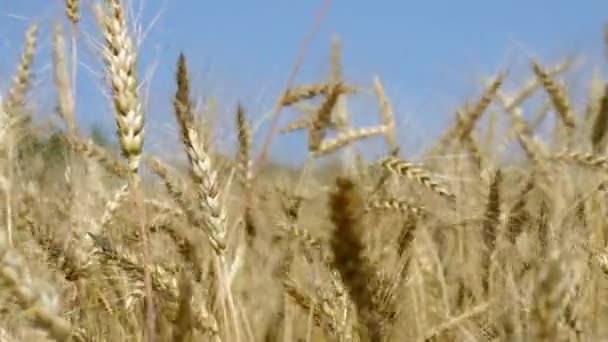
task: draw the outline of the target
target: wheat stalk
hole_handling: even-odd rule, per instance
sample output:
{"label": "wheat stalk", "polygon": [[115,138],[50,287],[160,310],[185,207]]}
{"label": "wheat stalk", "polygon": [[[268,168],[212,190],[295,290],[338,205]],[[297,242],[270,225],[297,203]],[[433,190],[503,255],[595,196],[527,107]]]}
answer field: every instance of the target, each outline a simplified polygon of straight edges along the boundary
{"label": "wheat stalk", "polygon": [[106,3],[110,9],[105,14],[99,5],[97,8],[98,16],[106,44],[103,53],[108,79],[112,93],[118,137],[123,155],[127,159],[130,173],[128,178],[139,218],[139,225],[143,252],[144,268],[144,282],[146,297],[146,336],[149,341],[155,341],[155,312],[153,296],[151,268],[152,264],[145,214],[140,186],[140,179],[138,173],[139,166],[143,151],[144,139],[144,125],[145,119],[138,93],[137,64],[138,57],[126,23],[126,14],[121,0],[110,0]]}

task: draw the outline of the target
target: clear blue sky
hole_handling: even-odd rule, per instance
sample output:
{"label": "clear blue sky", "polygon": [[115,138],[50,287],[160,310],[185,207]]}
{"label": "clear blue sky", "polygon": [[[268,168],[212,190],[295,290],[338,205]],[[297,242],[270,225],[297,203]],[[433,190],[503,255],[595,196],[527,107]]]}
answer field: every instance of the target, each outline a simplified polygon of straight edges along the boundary
{"label": "clear blue sky", "polygon": [[[603,25],[608,22],[608,2],[604,0],[574,1],[570,0],[448,1],[392,1],[333,0],[327,16],[309,48],[297,81],[308,82],[325,78],[331,34],[337,34],[343,42],[345,76],[356,84],[370,85],[374,74],[381,76],[398,116],[400,141],[410,148],[417,149],[452,120],[454,109],[466,99],[480,93],[480,77],[492,74],[505,66],[514,66],[513,70],[526,71],[529,57],[537,57],[549,66],[568,54],[584,55],[586,67],[603,66]],[[143,1],[143,12],[140,24],[146,28],[154,18],[158,18],[146,36],[141,54],[141,76],[153,71],[150,86],[148,133],[165,137],[146,144],[151,149],[166,146],[166,142],[177,141],[170,104],[174,87],[173,74],[176,56],[181,49],[187,54],[193,74],[194,86],[200,95],[217,97],[221,108],[228,111],[240,100],[247,106],[252,121],[270,109],[287,78],[304,35],[311,27],[315,13],[323,1],[273,1],[135,0],[131,6],[137,12]],[[63,0],[0,1],[0,47],[5,57],[0,65],[1,87],[6,90],[21,46],[21,38],[30,19],[42,24],[40,56],[38,60],[35,92],[41,113],[49,113],[54,104],[50,66],[49,23],[63,16]],[[79,46],[79,119],[84,124],[98,122],[112,132],[113,119],[99,90],[104,85],[96,74],[101,65],[86,37],[98,34],[89,14],[85,14]],[[278,136],[273,149],[274,155],[282,159],[304,156],[306,143],[304,135]],[[357,123],[370,124],[377,120],[374,102],[351,104]],[[228,123],[218,130],[218,135],[233,143],[234,137],[231,131],[234,116],[226,111],[222,116]],[[527,76],[522,72],[516,72],[506,87],[512,89]],[[286,112],[283,122],[294,117],[294,113]]]}

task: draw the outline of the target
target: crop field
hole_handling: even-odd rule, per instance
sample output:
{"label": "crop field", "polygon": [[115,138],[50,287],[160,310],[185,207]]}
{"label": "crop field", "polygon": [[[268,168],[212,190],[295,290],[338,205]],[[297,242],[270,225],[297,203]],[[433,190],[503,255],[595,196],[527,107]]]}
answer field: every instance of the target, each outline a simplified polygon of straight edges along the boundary
{"label": "crop field", "polygon": [[[146,148],[160,138],[148,134],[138,47],[127,7],[121,0],[96,1],[86,7],[77,0],[65,0],[65,18],[48,28],[33,22],[23,34],[19,60],[15,60],[0,99],[0,341],[212,341],[216,342],[291,341],[608,341],[608,85],[599,71],[583,82],[585,97],[576,101],[566,80],[577,59],[566,56],[559,62],[530,59],[525,82],[515,85],[507,68],[479,83],[477,94],[455,109],[454,121],[429,148],[412,157],[399,144],[400,136],[411,134],[399,126],[381,74],[367,84],[353,84],[343,75],[340,39],[327,40],[328,74],[314,83],[300,84],[296,76],[279,95],[268,121],[271,128],[260,137],[245,106],[235,102],[229,121],[236,127],[236,152],[213,139],[213,126],[196,104],[190,58],[185,52],[174,56],[172,94],[161,94],[172,100],[171,131],[180,145],[168,154],[183,156],[183,164]],[[81,12],[88,9],[100,36],[99,57],[113,118],[116,145],[87,133],[79,125],[74,86],[76,63],[70,50],[82,42],[74,32],[83,21]],[[54,106],[49,112],[60,125],[52,125],[31,115],[37,99],[31,95],[35,60],[40,57],[40,31],[49,32]],[[297,130],[307,141],[306,161],[297,167],[282,166],[269,155],[270,146]],[[346,105],[352,98],[366,98],[375,103],[375,124],[357,128]],[[370,158],[360,151],[370,141],[383,142],[382,155]],[[275,119],[286,109],[301,115],[283,127]],[[608,46],[608,29],[605,37],[598,36],[597,44]],[[538,129],[550,121],[550,130]]]}

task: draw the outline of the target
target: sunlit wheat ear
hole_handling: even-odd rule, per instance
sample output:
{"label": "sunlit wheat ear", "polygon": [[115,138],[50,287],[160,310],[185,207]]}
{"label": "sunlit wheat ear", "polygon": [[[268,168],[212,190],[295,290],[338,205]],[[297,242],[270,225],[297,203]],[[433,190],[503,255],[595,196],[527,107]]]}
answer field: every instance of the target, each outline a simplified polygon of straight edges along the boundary
{"label": "sunlit wheat ear", "polygon": [[560,118],[565,126],[570,129],[576,129],[576,122],[575,115],[571,107],[564,87],[558,84],[542,66],[538,62],[532,61],[532,68],[535,74],[538,78],[549,95],[554,106]]}
{"label": "sunlit wheat ear", "polygon": [[124,156],[128,161],[131,173],[137,174],[143,149],[144,139],[144,125],[145,119],[143,114],[142,107],[138,94],[137,65],[138,56],[126,25],[124,9],[121,0],[112,0],[107,2],[109,9],[106,14],[99,16],[106,45],[103,52],[108,78],[111,88],[120,145]]}
{"label": "sunlit wheat ear", "polygon": [[185,56],[181,53],[178,59],[176,76],[177,88],[174,100],[174,110],[180,129],[183,143],[189,160],[191,176],[198,186],[198,191],[201,204],[206,216],[208,232],[215,249],[218,253],[224,250],[225,244],[226,229],[225,224],[227,215],[220,199],[220,191],[217,171],[213,167],[208,147],[199,136],[195,126],[192,102],[190,98],[190,84]]}
{"label": "sunlit wheat ear", "polygon": [[394,150],[397,146],[395,131],[396,127],[393,110],[389,100],[385,93],[383,85],[379,77],[376,76],[374,79],[374,88],[378,99],[380,115],[382,125],[386,127],[385,137],[386,143],[390,151]]}
{"label": "sunlit wheat ear", "polygon": [[[539,81],[538,77],[534,76],[525,82],[513,96],[509,96],[510,101],[502,103],[506,111],[509,112],[513,109],[520,106],[523,102],[532,96],[541,83]],[[569,69],[572,64],[572,59],[567,59],[563,61],[547,70],[547,74],[552,77],[564,72]]]}
{"label": "sunlit wheat ear", "polygon": [[344,92],[344,86],[342,83],[332,84],[332,88],[319,108],[316,114],[309,131],[309,151],[314,152],[318,150],[325,135],[326,129],[330,123],[331,114],[338,99]]}
{"label": "sunlit wheat ear", "polygon": [[[299,130],[308,129],[311,127],[318,110],[312,105],[303,103],[299,103],[294,105],[299,110],[303,112],[303,116],[294,120],[278,131],[283,134]],[[339,108],[339,106],[344,105],[346,100],[345,96],[340,96],[333,110],[334,115],[328,124],[328,128],[339,130],[343,132],[348,128],[348,122],[338,118],[335,116],[337,111],[343,111],[344,113],[339,115],[344,115],[348,118],[348,114],[345,108]]]}
{"label": "sunlit wheat ear", "polygon": [[429,172],[423,169],[419,166],[395,157],[389,157],[382,160],[380,164],[386,169],[395,175],[408,178],[417,182],[438,195],[451,201],[455,200],[455,195],[445,188],[438,182],[433,180]]}
{"label": "sunlit wheat ear", "polygon": [[73,25],[77,25],[80,20],[80,11],[79,0],[65,0],[66,15]]}
{"label": "sunlit wheat ear", "polygon": [[76,128],[74,106],[74,102],[66,59],[65,52],[65,40],[61,23],[56,23],[54,27],[53,42],[53,63],[54,79],[58,95],[58,114],[65,123],[68,128],[68,132],[75,137],[76,133]]}
{"label": "sunlit wheat ear", "polygon": [[552,156],[552,159],[556,161],[566,162],[578,164],[578,165],[593,168],[597,168],[601,169],[608,170],[608,157],[602,155],[598,155],[591,153],[587,153],[571,151],[565,151],[559,153]]}
{"label": "sunlit wheat ear", "polygon": [[143,254],[143,277],[145,293],[145,320],[146,324],[145,335],[151,342],[155,334],[156,314],[151,270],[152,260],[143,201],[143,195],[140,184],[139,169],[140,161],[143,153],[144,135],[144,124],[145,120],[138,92],[137,63],[138,59],[134,44],[126,23],[126,13],[122,0],[106,0],[105,4],[106,10],[102,9],[99,3],[96,8],[97,16],[105,41],[105,45],[102,53],[106,68],[106,74],[111,90],[118,137],[123,156],[127,160],[129,171],[129,185],[136,209],[136,214]]}
{"label": "sunlit wheat ear", "polygon": [[[298,102],[314,98],[321,95],[328,96],[332,91],[335,87],[335,83],[316,83],[318,84],[303,85],[288,89],[284,94],[280,104],[283,106],[290,106]],[[344,93],[355,93],[356,89],[349,87],[344,86]]]}
{"label": "sunlit wheat ear", "polygon": [[13,116],[21,111],[25,103],[25,97],[31,85],[31,71],[37,44],[38,24],[32,24],[26,32],[24,48],[10,89],[2,104],[6,113],[10,116]]}
{"label": "sunlit wheat ear", "polygon": [[365,209],[366,212],[381,211],[396,211],[406,213],[411,213],[415,215],[421,215],[426,212],[426,208],[423,206],[418,206],[414,204],[410,201],[397,199],[381,199],[375,200],[369,202]]}
{"label": "sunlit wheat ear", "polygon": [[365,138],[384,134],[391,128],[384,126],[356,129],[350,131],[340,132],[335,138],[323,140],[318,148],[318,149],[311,154],[315,157],[319,157],[333,152],[343,147]]}
{"label": "sunlit wheat ear", "polygon": [[471,110],[466,113],[460,128],[460,138],[463,139],[471,134],[473,130],[475,125],[491,103],[495,96],[498,90],[502,84],[506,76],[506,73],[500,73],[488,88],[487,88],[482,96],[473,107]]}
{"label": "sunlit wheat ear", "polygon": [[321,95],[327,95],[332,88],[332,84],[328,83],[317,83],[319,84],[304,85],[288,89],[284,94],[281,100],[281,106],[290,106],[298,102],[312,98]]}
{"label": "sunlit wheat ear", "polygon": [[[337,36],[333,36],[331,41],[330,60],[330,72],[329,79],[331,83],[343,82],[342,51],[342,46],[340,40]],[[346,96],[340,96],[332,113],[332,122],[338,130],[343,131],[350,129],[350,121],[346,103]]]}

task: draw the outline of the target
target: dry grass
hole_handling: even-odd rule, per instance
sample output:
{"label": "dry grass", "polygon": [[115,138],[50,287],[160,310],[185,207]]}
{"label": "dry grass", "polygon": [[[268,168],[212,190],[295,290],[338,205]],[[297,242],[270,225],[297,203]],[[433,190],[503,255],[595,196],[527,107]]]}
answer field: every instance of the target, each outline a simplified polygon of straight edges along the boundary
{"label": "dry grass", "polygon": [[[66,16],[73,26],[72,59],[68,58],[62,25],[48,28],[53,38],[52,56],[58,115],[66,129],[49,133],[29,119],[31,66],[37,52],[37,24],[33,24],[25,34],[22,53],[10,88],[2,97],[0,109],[0,187],[2,194],[0,233],[0,341],[8,341],[378,341],[600,341],[608,339],[608,330],[603,323],[608,317],[608,216],[605,139],[608,116],[608,87],[598,76],[583,111],[575,108],[559,75],[568,69],[570,60],[548,69],[533,61],[529,80],[514,92],[506,91],[510,76],[502,72],[485,85],[478,98],[459,109],[457,119],[421,162],[399,152],[397,122],[380,77],[375,77],[368,90],[350,85],[342,73],[340,43],[332,40],[329,79],[308,85],[292,85],[280,95],[279,106],[294,106],[308,113],[282,131],[308,130],[309,161],[302,169],[269,168],[253,173],[253,132],[243,105],[234,106],[238,146],[234,158],[222,154],[224,146],[216,146],[195,112],[186,55],[176,56],[173,108],[187,166],[186,172],[144,152],[146,116],[138,87],[136,47],[127,21],[130,17],[120,0],[109,0],[95,12],[104,41],[100,56],[108,80],[121,155],[83,136],[77,126],[74,55],[75,32],[81,17],[78,1],[66,1]],[[378,104],[377,125],[354,128],[346,102],[349,97],[370,95]],[[356,147],[377,136],[385,138],[386,156],[366,161]],[[550,111],[557,113],[554,140],[550,145],[535,130]],[[335,168],[313,168],[320,158],[330,159],[342,152],[350,156]],[[534,116],[524,104],[536,94],[548,103]],[[483,114],[493,112],[485,138],[480,138]],[[500,151],[517,144],[523,153],[505,155]],[[503,115],[508,126],[503,131],[495,123],[496,115]],[[465,153],[467,158],[449,158],[456,153]]]}

